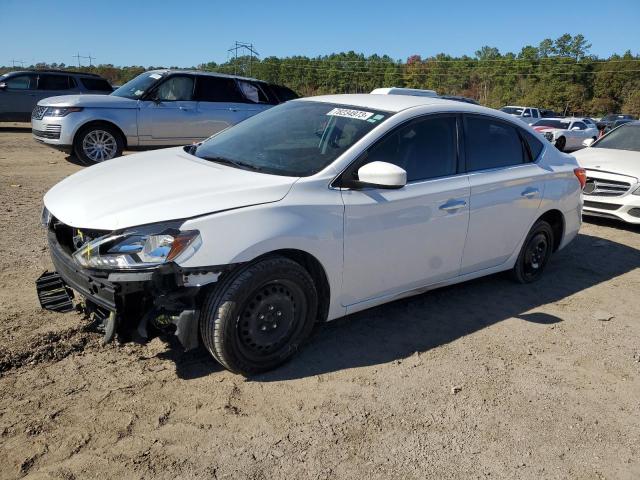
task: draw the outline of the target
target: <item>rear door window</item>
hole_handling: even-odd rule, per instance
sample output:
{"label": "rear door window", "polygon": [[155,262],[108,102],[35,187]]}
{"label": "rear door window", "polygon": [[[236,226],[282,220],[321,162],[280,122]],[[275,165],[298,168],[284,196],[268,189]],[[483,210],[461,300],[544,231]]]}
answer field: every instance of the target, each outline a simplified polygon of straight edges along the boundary
{"label": "rear door window", "polygon": [[6,84],[7,88],[17,90],[31,90],[36,88],[36,75],[19,75],[11,77],[1,80]]}
{"label": "rear door window", "polygon": [[508,123],[489,117],[474,115],[466,115],[464,119],[466,162],[467,171],[471,172],[523,164],[526,158],[523,144],[516,128]]}
{"label": "rear door window", "polygon": [[244,103],[244,99],[242,96],[234,79],[230,78],[210,76],[206,75],[198,75],[196,79],[195,100],[199,101],[210,102]]}
{"label": "rear door window", "polygon": [[67,90],[71,88],[75,87],[75,82],[73,82],[68,75],[63,75],[41,74],[38,81],[38,90]]}

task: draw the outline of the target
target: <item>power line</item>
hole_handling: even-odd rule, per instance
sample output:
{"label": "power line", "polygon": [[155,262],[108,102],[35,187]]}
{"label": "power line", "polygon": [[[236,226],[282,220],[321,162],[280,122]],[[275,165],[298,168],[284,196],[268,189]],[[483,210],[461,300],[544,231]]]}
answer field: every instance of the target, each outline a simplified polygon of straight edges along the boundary
{"label": "power line", "polygon": [[21,60],[13,59],[11,60],[12,64],[13,68],[14,66],[14,69],[17,63],[20,64],[20,65],[23,69],[24,67],[25,62]]}
{"label": "power line", "polygon": [[89,59],[89,66],[92,67],[92,60],[95,60],[95,57],[92,57],[91,54],[87,55],[88,56],[80,55],[78,51],[78,53],[72,57],[76,58],[78,63],[78,67],[81,67],[80,59],[82,58],[85,59]]}
{"label": "power line", "polygon": [[[284,71],[303,70],[312,70],[330,73],[349,74],[384,75],[396,73],[414,77],[431,76],[450,76],[473,73],[476,73],[485,77],[502,76],[529,76],[552,75],[592,75],[606,73],[625,73],[640,72],[640,69],[608,70],[582,71],[557,71],[549,70],[522,72],[483,72],[476,66],[469,66],[464,70],[457,70],[446,72],[427,72],[387,71],[367,71],[339,68],[331,70],[331,67],[300,65],[280,65],[279,69]],[[214,68],[220,70],[233,68],[233,65],[222,65]]]}

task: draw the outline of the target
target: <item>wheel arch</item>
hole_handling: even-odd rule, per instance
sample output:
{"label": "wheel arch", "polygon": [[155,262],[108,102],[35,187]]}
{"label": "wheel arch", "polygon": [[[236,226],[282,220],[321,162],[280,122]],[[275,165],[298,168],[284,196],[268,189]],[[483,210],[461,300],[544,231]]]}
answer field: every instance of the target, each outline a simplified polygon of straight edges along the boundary
{"label": "wheel arch", "polygon": [[92,119],[78,126],[73,136],[73,144],[75,147],[78,135],[82,130],[89,126],[96,126],[105,125],[113,128],[117,131],[120,136],[124,146],[126,148],[128,143],[127,138],[123,131],[117,124],[113,122],[108,120],[98,119]]}
{"label": "wheel arch", "polygon": [[560,210],[554,209],[550,209],[538,217],[537,221],[543,220],[550,224],[552,228],[554,235],[554,246],[553,250],[554,252],[558,250],[561,244],[565,229],[565,221],[564,214]]}

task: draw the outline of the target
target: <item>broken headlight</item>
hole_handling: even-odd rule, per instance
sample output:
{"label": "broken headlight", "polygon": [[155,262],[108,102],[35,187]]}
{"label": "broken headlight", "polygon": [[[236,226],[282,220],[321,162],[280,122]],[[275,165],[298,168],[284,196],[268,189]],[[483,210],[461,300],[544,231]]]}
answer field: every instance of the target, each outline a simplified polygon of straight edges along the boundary
{"label": "broken headlight", "polygon": [[158,224],[127,230],[121,233],[110,234],[91,241],[80,247],[73,255],[74,260],[80,265],[86,268],[113,269],[130,269],[151,267],[179,259],[183,261],[189,258],[197,251],[201,244],[200,234],[197,230],[185,231],[178,230],[174,225],[166,224]]}

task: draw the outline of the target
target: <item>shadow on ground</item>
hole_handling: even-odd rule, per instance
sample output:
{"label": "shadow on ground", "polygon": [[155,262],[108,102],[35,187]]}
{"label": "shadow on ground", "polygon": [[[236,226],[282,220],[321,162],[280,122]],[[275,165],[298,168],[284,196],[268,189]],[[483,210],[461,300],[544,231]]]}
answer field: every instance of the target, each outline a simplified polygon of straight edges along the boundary
{"label": "shadow on ground", "polygon": [[[572,244],[552,258],[543,277],[539,282],[528,285],[515,284],[504,274],[493,275],[473,281],[436,290],[417,296],[401,300],[320,325],[302,351],[289,362],[275,371],[255,377],[250,380],[265,382],[295,379],[347,369],[386,363],[445,344],[506,319],[513,318],[540,324],[550,324],[561,322],[561,318],[542,312],[535,312],[536,308],[555,302],[581,291],[626,273],[640,266],[640,252],[634,248],[597,237],[580,234]],[[195,378],[221,369],[203,348],[187,354],[180,354],[173,349],[164,356],[175,361],[180,378]]]}
{"label": "shadow on ground", "polygon": [[26,124],[25,126],[12,125],[6,126],[0,126],[0,133],[29,133],[31,132],[31,128],[30,124]]}

